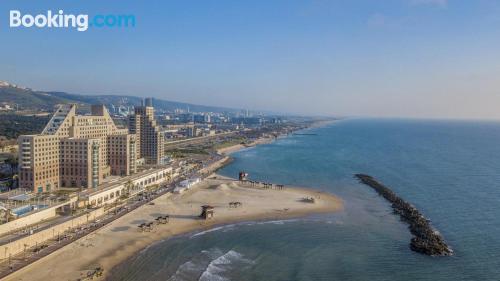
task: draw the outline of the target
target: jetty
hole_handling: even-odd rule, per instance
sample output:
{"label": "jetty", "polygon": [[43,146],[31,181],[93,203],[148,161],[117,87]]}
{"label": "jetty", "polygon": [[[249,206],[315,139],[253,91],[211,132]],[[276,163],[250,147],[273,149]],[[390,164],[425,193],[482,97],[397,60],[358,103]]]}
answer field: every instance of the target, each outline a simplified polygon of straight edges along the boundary
{"label": "jetty", "polygon": [[371,187],[380,195],[392,204],[392,207],[395,214],[399,214],[402,220],[409,224],[410,231],[414,237],[411,239],[410,246],[411,250],[420,253],[431,256],[447,256],[452,255],[453,251],[445,242],[440,233],[432,227],[427,219],[412,205],[396,195],[393,191],[369,175],[361,174],[356,174],[355,177],[360,180],[360,182]]}

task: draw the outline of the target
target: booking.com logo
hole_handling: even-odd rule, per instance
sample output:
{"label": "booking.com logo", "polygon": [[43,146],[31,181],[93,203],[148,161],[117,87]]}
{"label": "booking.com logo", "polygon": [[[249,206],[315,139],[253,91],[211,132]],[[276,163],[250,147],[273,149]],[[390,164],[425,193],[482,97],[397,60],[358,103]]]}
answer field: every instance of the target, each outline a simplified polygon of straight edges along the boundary
{"label": "booking.com logo", "polygon": [[81,32],[86,31],[91,27],[103,28],[104,27],[118,28],[135,27],[136,20],[134,15],[99,14],[91,17],[87,14],[65,14],[62,9],[55,13],[50,10],[48,10],[46,14],[39,14],[35,15],[27,14],[23,14],[18,10],[10,10],[10,28],[16,28],[23,27],[28,28],[32,27],[41,28],[73,28]]}

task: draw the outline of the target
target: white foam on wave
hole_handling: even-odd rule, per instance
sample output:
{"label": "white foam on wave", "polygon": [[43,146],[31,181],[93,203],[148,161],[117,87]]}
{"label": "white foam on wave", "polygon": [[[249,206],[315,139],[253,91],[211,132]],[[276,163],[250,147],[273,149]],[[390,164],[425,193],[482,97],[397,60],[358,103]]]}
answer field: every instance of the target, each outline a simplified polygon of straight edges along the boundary
{"label": "white foam on wave", "polygon": [[180,281],[189,280],[189,276],[194,273],[199,272],[205,268],[202,265],[194,263],[193,261],[189,261],[182,264],[178,267],[176,271],[168,280],[169,281]]}
{"label": "white foam on wave", "polygon": [[229,250],[229,251],[211,261],[206,268],[197,281],[228,281],[230,280],[221,274],[231,269],[230,265],[236,262],[244,263],[249,264],[253,264],[253,261],[245,258],[242,254],[237,252],[233,250]]}
{"label": "white foam on wave", "polygon": [[166,281],[189,281],[194,280],[200,276],[206,269],[208,265],[211,261],[219,257],[224,254],[220,249],[216,248],[212,248],[207,250],[202,250],[198,255],[194,255],[190,260],[180,265],[176,270],[176,272]]}
{"label": "white foam on wave", "polygon": [[299,219],[288,219],[286,220],[279,220],[267,221],[257,222],[247,223],[247,225],[262,225],[271,224],[278,225],[282,225],[286,223],[299,221]]}
{"label": "white foam on wave", "polygon": [[228,224],[230,225],[226,225],[213,228],[203,231],[196,233],[190,236],[190,238],[194,238],[206,234],[217,231],[224,230],[222,231],[227,231],[231,229],[236,225],[234,224]]}
{"label": "white foam on wave", "polygon": [[210,260],[216,259],[217,258],[222,255],[223,255],[223,251],[216,247],[215,248],[211,248],[207,250],[202,250],[201,253],[202,253],[207,256],[208,256]]}
{"label": "white foam on wave", "polygon": [[140,255],[145,253],[151,248],[157,245],[162,243],[163,242],[167,240],[165,239],[161,239],[163,240],[159,240],[152,243],[148,245],[139,252]]}
{"label": "white foam on wave", "polygon": [[333,220],[328,220],[320,221],[320,220],[317,222],[324,222],[326,224],[340,225],[344,225],[346,223],[343,220],[339,219],[331,219]]}
{"label": "white foam on wave", "polygon": [[234,229],[235,226],[242,225],[250,226],[255,225],[265,225],[267,224],[282,225],[286,223],[295,222],[300,221],[300,219],[288,219],[284,220],[262,221],[257,221],[245,222],[234,224],[225,225],[217,227],[212,228],[204,231],[198,232],[190,236],[190,239],[198,237],[212,232],[221,231],[226,232]]}

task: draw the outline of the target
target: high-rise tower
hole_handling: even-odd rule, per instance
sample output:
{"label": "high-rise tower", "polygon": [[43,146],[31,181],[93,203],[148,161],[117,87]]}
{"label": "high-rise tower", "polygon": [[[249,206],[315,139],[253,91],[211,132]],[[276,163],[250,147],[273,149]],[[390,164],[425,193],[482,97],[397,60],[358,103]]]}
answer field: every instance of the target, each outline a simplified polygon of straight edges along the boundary
{"label": "high-rise tower", "polygon": [[153,101],[152,98],[147,98],[142,106],[136,106],[134,110],[134,115],[130,116],[129,121],[129,132],[136,135],[137,152],[138,158],[144,158],[146,164],[163,164],[164,158],[164,137],[159,125],[157,125],[154,115]]}

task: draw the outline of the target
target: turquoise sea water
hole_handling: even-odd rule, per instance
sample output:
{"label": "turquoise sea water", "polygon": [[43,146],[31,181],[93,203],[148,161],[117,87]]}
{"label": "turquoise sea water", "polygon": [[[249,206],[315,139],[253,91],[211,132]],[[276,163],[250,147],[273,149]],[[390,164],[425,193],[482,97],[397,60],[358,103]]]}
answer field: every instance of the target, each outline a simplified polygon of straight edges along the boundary
{"label": "turquoise sea water", "polygon": [[[340,121],[328,126],[308,130],[318,135],[297,135],[281,139],[276,142],[236,153],[234,163],[222,170],[222,174],[235,177],[240,170],[246,170],[252,179],[319,188],[337,194],[345,201],[345,210],[339,213],[313,216],[301,219],[260,223],[250,222],[216,228],[211,231],[186,235],[154,244],[114,270],[110,280],[378,280],[500,280],[500,123],[486,122],[385,120],[353,119]],[[392,212],[390,205],[368,187],[360,184],[353,177],[353,173],[366,173],[376,177],[418,208],[443,235],[456,253],[451,257],[428,257],[410,251],[408,245],[411,237],[407,228]]]}

